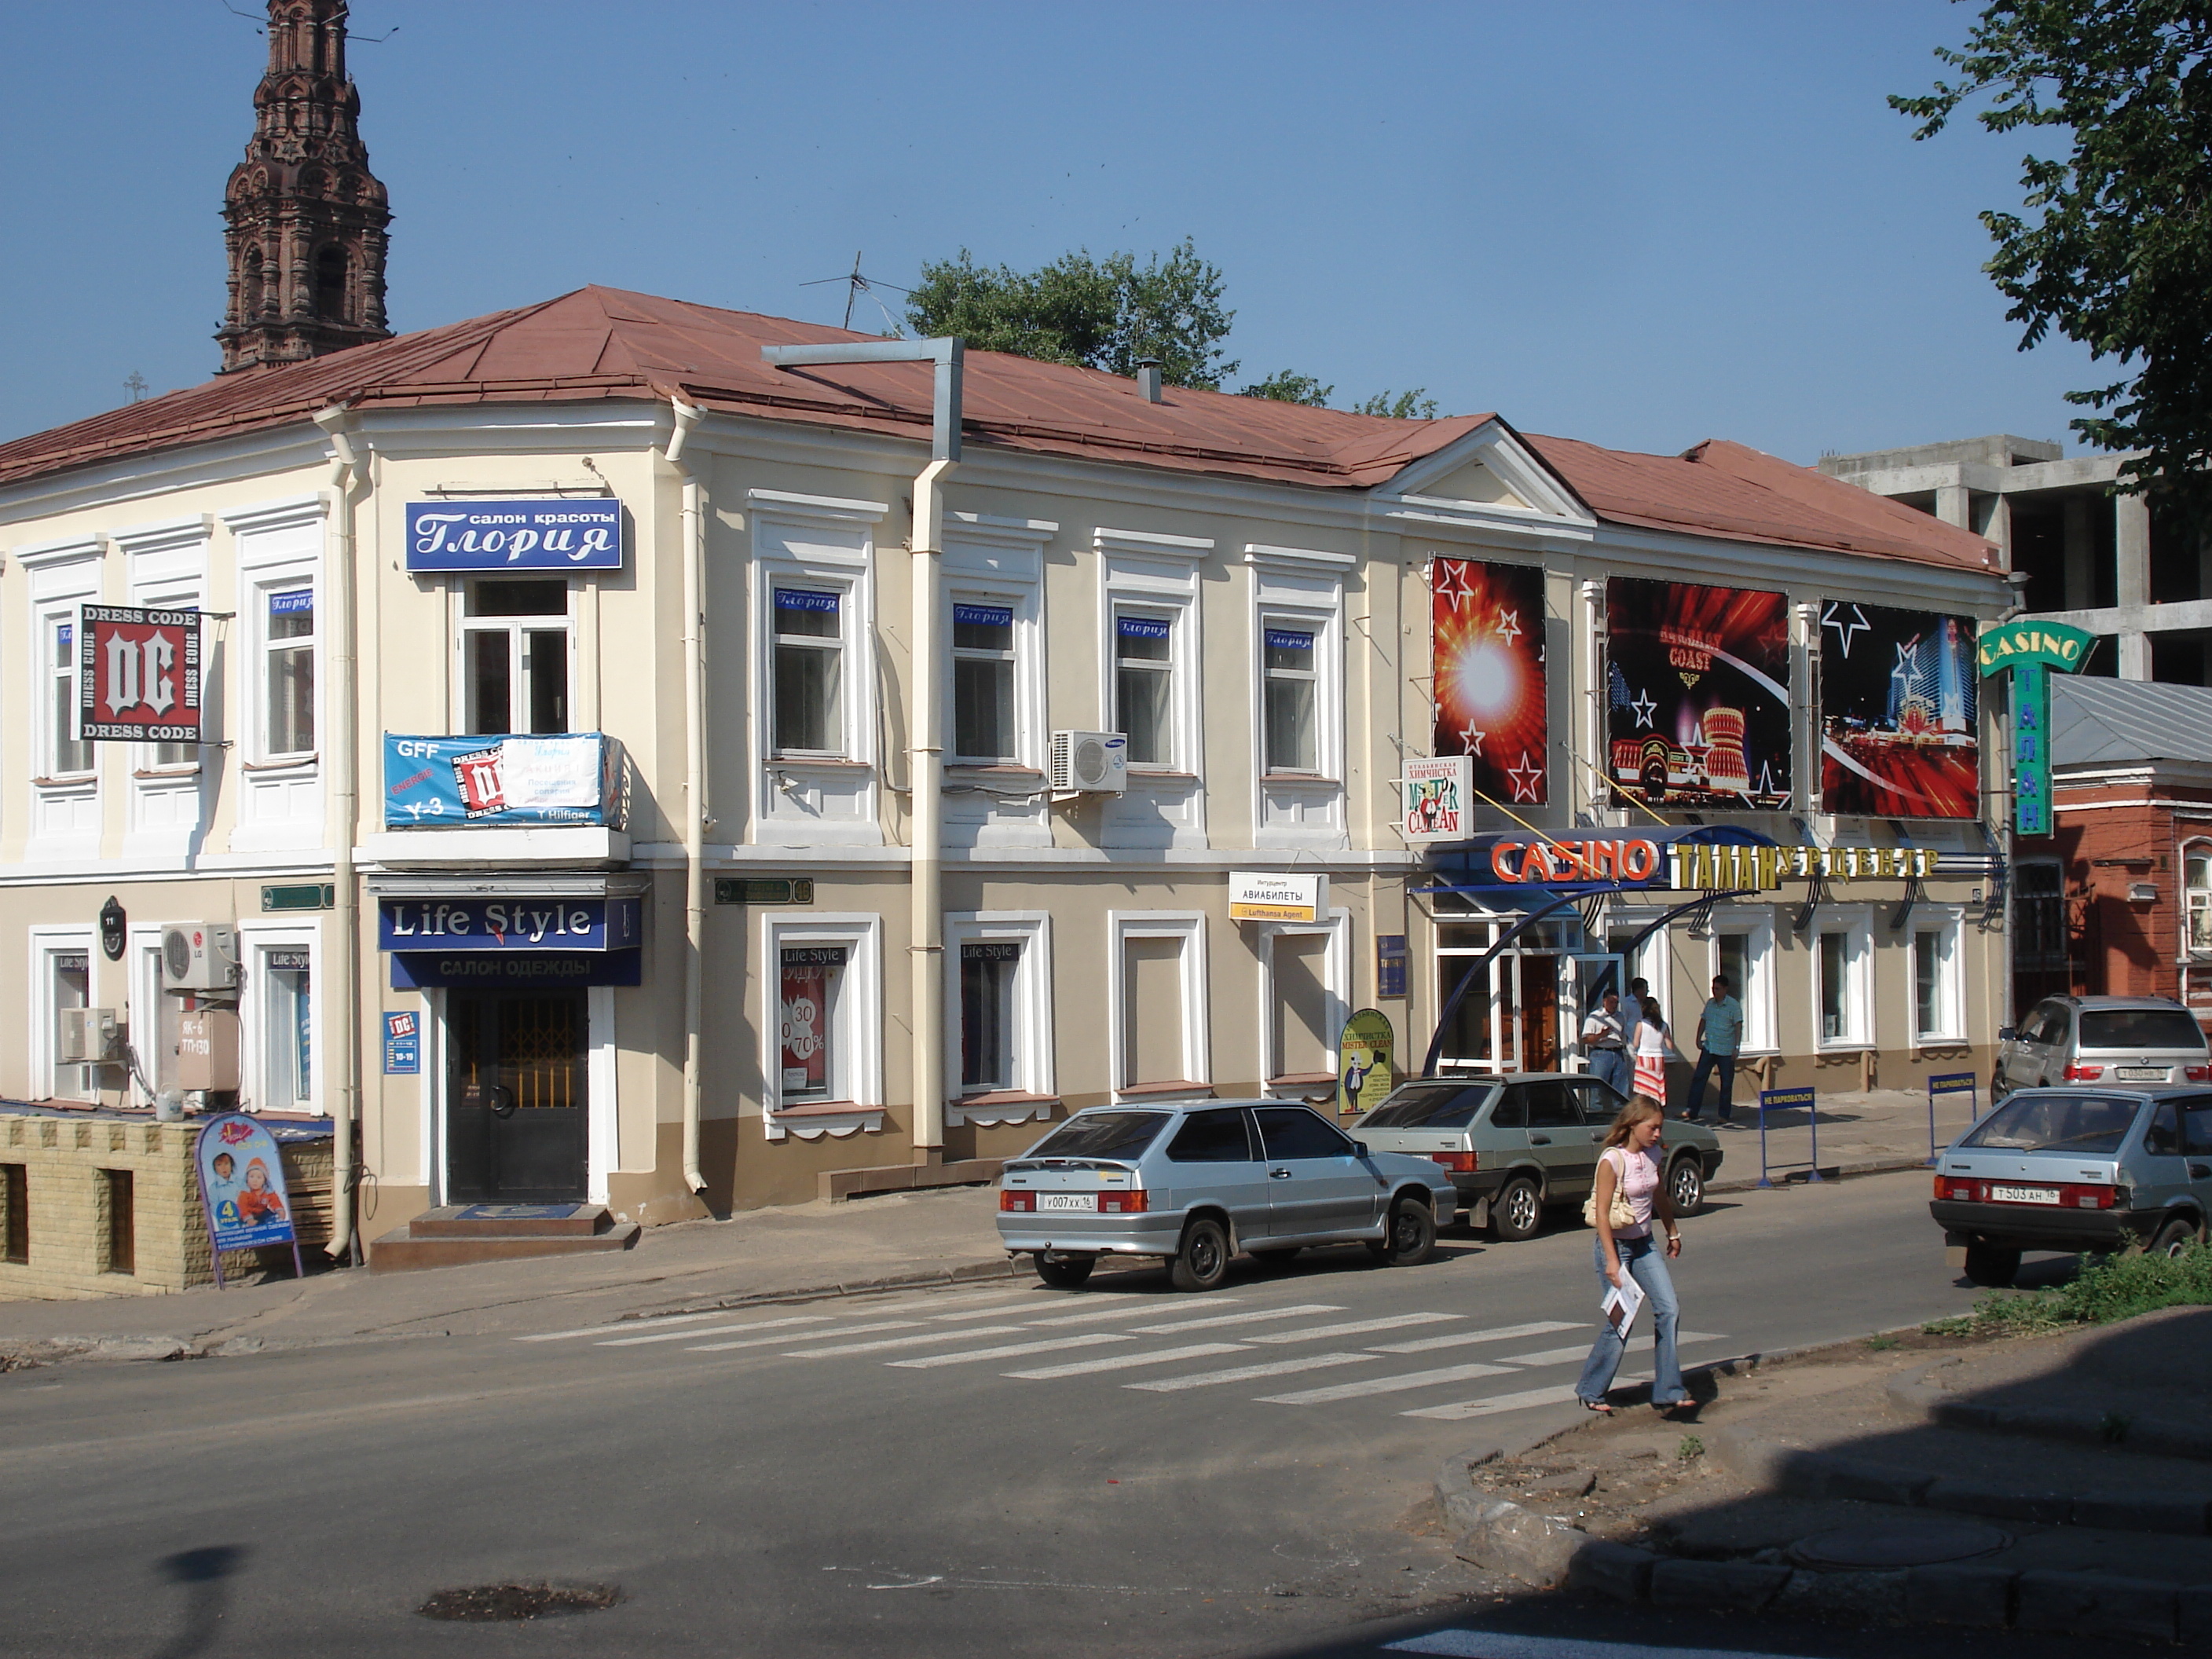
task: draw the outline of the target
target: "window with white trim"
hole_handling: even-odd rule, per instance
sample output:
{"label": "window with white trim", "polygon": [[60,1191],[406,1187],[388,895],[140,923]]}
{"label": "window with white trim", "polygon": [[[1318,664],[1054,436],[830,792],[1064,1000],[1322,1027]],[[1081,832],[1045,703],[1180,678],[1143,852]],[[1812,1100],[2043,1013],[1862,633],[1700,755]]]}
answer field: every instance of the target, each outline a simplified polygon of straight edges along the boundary
{"label": "window with white trim", "polygon": [[1818,1045],[1824,1048],[1865,1048],[1873,1043],[1870,988],[1871,925],[1866,918],[1831,920],[1823,916],[1813,943],[1815,1033]]}
{"label": "window with white trim", "polygon": [[93,1005],[93,941],[88,933],[71,928],[33,928],[30,933],[31,959],[29,1083],[32,1097],[89,1101],[97,1097],[94,1066],[61,1061],[63,1013]]}
{"label": "window with white trim", "polygon": [[1176,614],[1152,607],[1117,604],[1114,611],[1115,705],[1112,727],[1127,736],[1129,764],[1179,770],[1176,736]]}
{"label": "window with white trim", "polygon": [[[1764,909],[1723,910],[1714,915],[1711,975],[1727,976],[1732,994],[1743,1005],[1744,1024],[1739,1052],[1754,1054],[1778,1050],[1775,969],[1775,929],[1772,912]],[[1710,987],[1700,984],[1699,992],[1707,992]]]}
{"label": "window with white trim", "polygon": [[2194,842],[2183,848],[2184,948],[2193,957],[2212,957],[2212,842]]}
{"label": "window with white trim", "polygon": [[1051,1018],[1049,916],[1041,912],[988,912],[947,915],[945,942],[948,984],[947,1096],[955,1100],[1007,1094],[1043,1097],[1054,1091]]}
{"label": "window with white trim", "polygon": [[777,755],[836,756],[843,754],[845,722],[843,691],[846,646],[843,595],[838,588],[791,580],[775,583],[771,609],[773,635],[773,745]]}
{"label": "window with white trim", "polygon": [[1317,646],[1318,632],[1312,625],[1298,626],[1301,618],[1269,616],[1262,617],[1263,765],[1268,773],[1316,774],[1320,770]]}
{"label": "window with white trim", "polygon": [[93,744],[76,737],[77,688],[75,606],[67,610],[49,611],[40,623],[43,643],[41,667],[45,683],[44,737],[40,770],[41,778],[51,781],[73,780],[91,775],[94,767]]}
{"label": "window with white trim", "polygon": [[252,969],[258,1014],[258,1110],[279,1112],[312,1111],[314,1099],[313,970],[311,949],[305,940],[257,945]]}
{"label": "window with white trim", "polygon": [[764,1104],[772,1121],[778,1114],[842,1115],[879,1109],[881,1104],[882,1039],[880,917],[823,915],[801,918],[763,917],[766,1010],[763,1030],[774,1034],[764,1056]]}
{"label": "window with white trim", "polygon": [[1916,1044],[1961,1041],[1965,1027],[1962,972],[1963,910],[1921,906],[1911,910],[1908,928],[1911,1031]]}
{"label": "window with white trim", "polygon": [[778,951],[778,1086],[780,1104],[791,1105],[845,1098],[838,1085],[845,1083],[851,1065],[847,1043],[841,1042],[846,977],[852,951],[846,945],[786,945]]}
{"label": "window with white trim", "polygon": [[1112,1084],[1116,1091],[1165,1094],[1207,1092],[1212,1073],[1206,1017],[1205,925],[1203,916],[1149,912],[1114,913],[1109,920],[1112,944],[1109,1009],[1113,1044]]}
{"label": "window with white trim", "polygon": [[1316,1078],[1334,1076],[1339,1039],[1349,1013],[1349,923],[1347,913],[1337,910],[1326,925],[1261,924],[1261,1007],[1264,1074],[1270,1083],[1295,1081],[1308,1084]]}
{"label": "window with white trim", "polygon": [[267,762],[296,758],[312,754],[316,747],[316,598],[312,580],[299,578],[256,588],[261,661],[257,678],[259,702],[258,757]]}
{"label": "window with white trim", "polygon": [[465,583],[460,636],[463,653],[464,731],[468,734],[562,733],[569,731],[571,646],[570,588],[565,579],[472,580]]}
{"label": "window with white trim", "polygon": [[1017,682],[1016,609],[1011,601],[996,602],[996,597],[955,592],[951,599],[952,698],[952,759],[963,763],[1014,763],[1021,755]]}

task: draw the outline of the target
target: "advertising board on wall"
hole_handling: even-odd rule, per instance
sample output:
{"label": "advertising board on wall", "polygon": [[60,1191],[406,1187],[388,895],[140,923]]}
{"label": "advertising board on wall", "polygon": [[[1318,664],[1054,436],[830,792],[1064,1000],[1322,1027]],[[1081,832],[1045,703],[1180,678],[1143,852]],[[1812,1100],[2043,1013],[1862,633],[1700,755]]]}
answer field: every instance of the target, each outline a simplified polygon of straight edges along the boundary
{"label": "advertising board on wall", "polygon": [[1977,703],[1976,624],[1971,618],[1828,599],[1820,611],[1821,757],[1820,789],[1823,811],[1850,816],[1972,819],[1978,816],[1980,781]]}
{"label": "advertising board on wall", "polygon": [[1789,610],[1784,593],[1616,577],[1607,581],[1607,775],[1619,789],[1656,806],[1773,810],[1787,805],[1792,787]]}
{"label": "advertising board on wall", "polygon": [[424,737],[386,733],[383,823],[393,829],[569,824],[621,827],[621,745],[600,732],[530,736]]}
{"label": "advertising board on wall", "polygon": [[1420,843],[1457,840],[1470,832],[1471,757],[1458,755],[1406,762],[1401,782],[1402,801],[1401,834],[1407,842]]}
{"label": "advertising board on wall", "polygon": [[1540,567],[1436,557],[1430,564],[1434,690],[1433,755],[1468,757],[1473,788],[1496,801],[1541,805],[1547,794],[1547,714],[1544,626],[1544,572]]}
{"label": "advertising board on wall", "polygon": [[1232,921],[1269,921],[1312,923],[1327,918],[1328,879],[1325,875],[1302,876],[1266,872],[1231,872],[1229,879],[1229,907]]}
{"label": "advertising board on wall", "polygon": [[202,617],[198,611],[86,604],[78,607],[72,637],[77,660],[76,738],[81,741],[125,741],[191,744],[202,741]]}
{"label": "advertising board on wall", "polygon": [[223,1284],[222,1253],[287,1244],[293,1246],[295,1274],[301,1271],[295,1227],[278,1146],[267,1127],[246,1114],[224,1113],[207,1120],[196,1139],[194,1158],[210,1237],[216,1256],[214,1269],[218,1288]]}
{"label": "advertising board on wall", "polygon": [[623,562],[623,509],[617,501],[603,499],[418,501],[406,503],[406,568],[411,571],[562,571],[573,569],[619,569]]}

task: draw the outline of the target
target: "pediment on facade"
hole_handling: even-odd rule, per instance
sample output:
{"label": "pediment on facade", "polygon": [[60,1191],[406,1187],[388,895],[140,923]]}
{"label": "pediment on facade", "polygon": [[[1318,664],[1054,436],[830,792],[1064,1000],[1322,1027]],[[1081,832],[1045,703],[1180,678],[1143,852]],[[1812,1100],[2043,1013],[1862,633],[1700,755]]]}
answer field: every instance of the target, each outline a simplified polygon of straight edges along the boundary
{"label": "pediment on facade", "polygon": [[1444,448],[1404,468],[1374,494],[1378,501],[1434,510],[1480,513],[1499,511],[1583,526],[1595,523],[1595,516],[1572,489],[1504,422],[1493,417]]}

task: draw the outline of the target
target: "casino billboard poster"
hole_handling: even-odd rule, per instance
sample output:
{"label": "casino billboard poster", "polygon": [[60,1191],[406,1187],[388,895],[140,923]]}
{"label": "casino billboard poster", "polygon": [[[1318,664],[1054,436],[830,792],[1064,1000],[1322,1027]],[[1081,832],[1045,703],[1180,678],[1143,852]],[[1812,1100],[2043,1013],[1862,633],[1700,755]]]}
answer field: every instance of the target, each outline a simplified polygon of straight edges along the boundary
{"label": "casino billboard poster", "polygon": [[1830,599],[1820,607],[1821,809],[1845,816],[1972,819],[1978,816],[1980,783],[1977,696],[1977,624],[1971,618]]}
{"label": "casino billboard poster", "polygon": [[1658,806],[1778,810],[1790,799],[1791,774],[1789,610],[1784,593],[1617,577],[1607,580],[1607,776],[1620,792]]}
{"label": "casino billboard poster", "polygon": [[1432,752],[1436,757],[1468,757],[1474,790],[1494,801],[1541,805],[1547,802],[1547,707],[1544,637],[1544,571],[1539,567],[1437,557],[1430,563],[1435,711]]}

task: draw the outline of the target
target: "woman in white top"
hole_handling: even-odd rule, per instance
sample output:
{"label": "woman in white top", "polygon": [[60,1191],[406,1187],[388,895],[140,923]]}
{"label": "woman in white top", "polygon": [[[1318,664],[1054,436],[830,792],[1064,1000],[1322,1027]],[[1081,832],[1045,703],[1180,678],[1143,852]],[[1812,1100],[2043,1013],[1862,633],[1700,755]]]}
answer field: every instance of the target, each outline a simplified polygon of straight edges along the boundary
{"label": "woman in white top", "polygon": [[[1640,1092],[1620,1110],[1608,1131],[1596,1174],[1593,1212],[1597,1236],[1595,1255],[1601,1296],[1632,1276],[1649,1304],[1655,1334],[1655,1366],[1650,1401],[1663,1413],[1692,1403],[1680,1374],[1677,1355],[1678,1304],[1665,1261],[1680,1255],[1681,1240],[1665,1186],[1659,1148],[1665,1121],[1663,1109]],[[1624,1353],[1625,1340],[1607,1318],[1600,1319],[1599,1334],[1576,1389],[1585,1409],[1609,1416],[1613,1410],[1606,1398]],[[1616,1228],[1610,1215],[1616,1191],[1625,1197],[1634,1218],[1631,1224]],[[1655,1217],[1665,1234],[1664,1254],[1656,1248],[1651,1229]]]}
{"label": "woman in white top", "polygon": [[1666,1060],[1675,1051],[1657,1002],[1646,997],[1643,1003],[1643,1014],[1632,1034],[1633,1062],[1632,1094],[1650,1098],[1660,1107],[1663,1116],[1667,1094]]}

